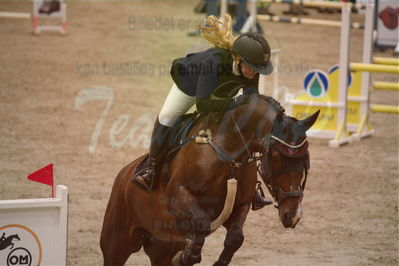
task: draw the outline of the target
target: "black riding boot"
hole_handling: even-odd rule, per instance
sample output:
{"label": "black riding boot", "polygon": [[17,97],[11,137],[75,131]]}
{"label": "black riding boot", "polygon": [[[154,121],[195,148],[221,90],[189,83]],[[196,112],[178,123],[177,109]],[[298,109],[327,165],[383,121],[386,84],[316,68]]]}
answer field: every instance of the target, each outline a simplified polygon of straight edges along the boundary
{"label": "black riding boot", "polygon": [[261,195],[258,191],[256,191],[254,196],[253,197],[252,206],[252,210],[258,210],[262,208],[267,205],[270,205],[274,202],[270,200]]}
{"label": "black riding boot", "polygon": [[151,191],[155,183],[155,178],[158,173],[159,168],[160,168],[158,164],[161,160],[168,148],[168,142],[169,132],[171,131],[171,127],[163,126],[165,125],[160,124],[157,117],[153,130],[151,140],[149,155],[149,164],[141,171],[135,177],[134,181],[143,187],[147,192]]}
{"label": "black riding boot", "polygon": [[274,202],[270,200],[265,198],[265,195],[261,186],[261,184],[258,180],[256,190],[252,200],[252,205],[251,209],[255,211],[260,209],[267,205],[270,205]]}

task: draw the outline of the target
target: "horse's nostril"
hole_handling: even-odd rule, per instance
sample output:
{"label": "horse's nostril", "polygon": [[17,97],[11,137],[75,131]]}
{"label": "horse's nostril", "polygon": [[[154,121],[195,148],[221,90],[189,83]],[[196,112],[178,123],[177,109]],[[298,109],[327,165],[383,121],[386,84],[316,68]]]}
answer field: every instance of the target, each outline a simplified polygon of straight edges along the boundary
{"label": "horse's nostril", "polygon": [[283,217],[285,219],[283,220],[289,222],[291,217],[290,218],[290,214],[289,213],[285,213]]}
{"label": "horse's nostril", "polygon": [[282,219],[283,217],[282,222],[285,228],[289,228],[292,227],[292,217],[290,213],[288,212],[286,213],[284,213]]}

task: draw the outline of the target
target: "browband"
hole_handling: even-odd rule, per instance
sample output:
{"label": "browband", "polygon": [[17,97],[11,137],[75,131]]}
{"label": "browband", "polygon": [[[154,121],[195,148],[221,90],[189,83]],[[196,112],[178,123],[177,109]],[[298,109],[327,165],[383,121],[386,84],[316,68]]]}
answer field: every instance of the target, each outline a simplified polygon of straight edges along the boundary
{"label": "browband", "polygon": [[273,135],[271,135],[271,138],[276,140],[281,143],[290,148],[295,149],[299,148],[303,146],[307,140],[307,138],[306,138],[298,145],[291,145],[278,138]]}

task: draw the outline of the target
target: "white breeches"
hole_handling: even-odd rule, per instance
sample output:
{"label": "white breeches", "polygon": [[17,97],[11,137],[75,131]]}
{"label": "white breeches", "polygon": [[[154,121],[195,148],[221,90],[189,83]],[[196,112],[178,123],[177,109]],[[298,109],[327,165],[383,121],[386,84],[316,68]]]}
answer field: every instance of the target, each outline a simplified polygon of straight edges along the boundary
{"label": "white breeches", "polygon": [[176,84],[173,84],[171,89],[166,99],[160,112],[158,118],[161,125],[171,127],[178,117],[183,115],[195,104],[196,100],[195,96],[190,96],[185,94],[178,88]]}

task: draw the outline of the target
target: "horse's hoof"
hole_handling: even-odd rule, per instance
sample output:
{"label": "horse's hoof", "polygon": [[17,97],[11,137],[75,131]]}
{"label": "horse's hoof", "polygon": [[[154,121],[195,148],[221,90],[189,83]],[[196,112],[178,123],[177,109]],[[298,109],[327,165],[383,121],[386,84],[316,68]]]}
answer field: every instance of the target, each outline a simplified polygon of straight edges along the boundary
{"label": "horse's hoof", "polygon": [[218,261],[214,263],[213,266],[228,266],[228,262],[224,262]]}
{"label": "horse's hoof", "polygon": [[179,251],[173,258],[171,262],[172,262],[172,266],[183,266],[180,263],[180,258],[183,253],[183,251]]}

